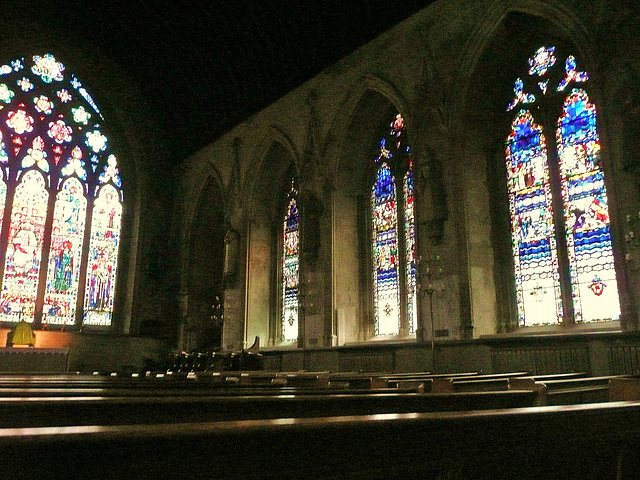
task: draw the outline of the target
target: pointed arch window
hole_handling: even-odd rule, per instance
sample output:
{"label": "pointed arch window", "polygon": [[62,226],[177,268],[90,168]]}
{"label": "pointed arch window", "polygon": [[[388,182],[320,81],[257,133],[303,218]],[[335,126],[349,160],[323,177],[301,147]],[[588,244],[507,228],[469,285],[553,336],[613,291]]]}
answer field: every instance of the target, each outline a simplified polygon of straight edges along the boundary
{"label": "pointed arch window", "polygon": [[78,78],[51,54],[29,58],[19,58],[0,66],[0,262],[1,273],[0,322],[24,321],[54,325],[111,325],[123,197],[120,174],[116,158],[109,150],[109,142],[102,124],[104,118],[94,100]]}
{"label": "pointed arch window", "polygon": [[[399,113],[391,123],[389,133],[381,139],[378,155],[375,160],[377,167],[376,179],[371,189],[371,236],[374,331],[374,335],[394,335],[404,332],[415,333],[416,303],[415,235],[414,202],[412,164],[410,147],[405,140],[406,135],[403,117]],[[400,189],[396,184],[396,175],[399,171],[401,180]]]}
{"label": "pointed arch window", "polygon": [[521,326],[548,324],[593,322],[619,319],[620,309],[614,264],[605,176],[601,163],[596,107],[589,99],[585,86],[589,78],[588,72],[578,70],[575,56],[566,57],[564,72],[555,67],[557,59],[555,47],[540,47],[529,60],[529,75],[524,82],[520,77],[515,83],[515,98],[506,109],[511,112],[518,107],[506,144],[506,161],[516,286],[518,319]]}
{"label": "pointed arch window", "polygon": [[282,316],[281,321],[282,337],[284,341],[296,341],[298,336],[299,292],[299,249],[300,245],[299,226],[298,194],[295,179],[292,178],[286,200],[286,206],[282,228],[282,283],[281,287],[282,293]]}

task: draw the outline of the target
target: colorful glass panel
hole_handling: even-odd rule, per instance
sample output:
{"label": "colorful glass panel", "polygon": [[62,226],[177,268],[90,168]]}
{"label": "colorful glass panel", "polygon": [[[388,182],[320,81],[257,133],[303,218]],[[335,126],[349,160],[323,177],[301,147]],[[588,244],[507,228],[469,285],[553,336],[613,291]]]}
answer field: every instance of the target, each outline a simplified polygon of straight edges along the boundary
{"label": "colorful glass panel", "polygon": [[75,316],[85,224],[86,210],[87,201],[84,195],[83,186],[77,178],[70,178],[64,182],[62,189],[57,195],[53,220],[46,290],[43,311],[43,323],[56,324],[75,324]]}
{"label": "colorful glass panel", "polygon": [[581,89],[574,89],[566,98],[557,128],[557,143],[567,237],[568,254],[573,295],[575,322],[588,322],[619,319],[620,311],[612,247],[607,195],[600,158],[600,145],[596,125],[596,107],[591,104],[585,91]]}
{"label": "colorful glass panel", "polygon": [[417,312],[416,281],[416,264],[415,260],[416,256],[415,252],[416,248],[415,241],[415,220],[413,207],[414,201],[412,162],[410,162],[408,170],[403,180],[404,202],[405,257],[407,294],[407,316],[409,333],[415,333],[415,322]]}
{"label": "colorful glass panel", "polygon": [[536,99],[535,95],[524,92],[524,84],[522,79],[518,78],[515,83],[514,88],[514,92],[515,96],[513,101],[506,107],[506,110],[509,111],[513,110],[518,104],[524,104],[535,103]]}
{"label": "colorful glass panel", "polygon": [[[103,118],[93,98],[74,75],[50,53],[17,59],[0,66],[0,106],[0,166],[3,180],[28,182],[17,189],[12,200],[14,207],[6,250],[6,260],[0,304],[0,320],[17,321],[21,314],[31,321],[34,317],[33,312],[42,310],[42,322],[50,324],[72,324],[78,316],[76,311],[80,286],[90,281],[100,289],[99,295],[93,289],[92,314],[83,318],[91,325],[109,325],[115,275],[115,263],[120,224],[120,209],[116,209],[112,222],[113,226],[102,232],[102,244],[95,237],[91,254],[99,257],[97,271],[81,268],[82,252],[87,257],[88,244],[82,245],[86,219],[86,209],[90,202],[97,206],[107,201],[94,198],[102,191],[104,195],[112,193],[119,203],[122,199],[122,182],[115,155],[109,150],[110,142],[100,122]],[[37,209],[44,211],[51,207],[50,224],[43,227],[46,218],[43,213],[37,221],[25,214],[26,225],[23,229],[15,218],[18,206],[31,210],[30,202],[39,202]],[[52,233],[46,276],[46,286],[37,287],[39,266],[43,245],[41,236],[45,230]],[[19,190],[33,187],[35,181],[40,182],[51,205],[36,195],[32,200],[20,200]],[[23,249],[31,250],[30,235],[35,233],[37,254],[32,267],[27,266]],[[4,205],[4,197],[11,189],[0,182],[0,195]],[[92,225],[104,224],[100,218],[93,218]],[[55,188],[56,195],[53,199],[47,191]],[[105,280],[104,269],[112,275]],[[79,278],[86,271],[87,277]]]}
{"label": "colorful glass panel", "polygon": [[9,236],[0,303],[0,321],[17,321],[21,319],[29,322],[33,321],[34,316],[38,281],[48,200],[48,194],[42,174],[35,170],[29,170],[24,175],[15,192],[9,230]]}
{"label": "colorful glass panel", "polygon": [[514,260],[519,325],[534,325],[560,322],[562,318],[562,306],[554,225],[552,217],[550,181],[547,160],[546,142],[540,126],[535,124],[530,111],[521,110],[512,124],[511,133],[507,139],[506,158],[508,189],[512,231],[512,244]]}
{"label": "colorful glass panel", "polygon": [[530,67],[529,71],[529,75],[544,76],[547,72],[556,62],[556,58],[554,54],[556,48],[552,46],[550,47],[540,47],[528,61]]}
{"label": "colorful glass panel", "polygon": [[377,179],[372,189],[371,198],[371,206],[373,214],[372,243],[374,267],[373,272],[375,326],[375,335],[398,334],[400,325],[399,277],[398,270],[398,229],[395,180],[387,163],[382,163],[377,173]]}
{"label": "colorful glass panel", "polygon": [[579,71],[577,70],[576,61],[575,57],[570,56],[566,59],[565,66],[566,76],[559,84],[556,91],[562,91],[572,82],[580,83],[585,82],[589,79],[588,72]]}
{"label": "colorful glass panel", "polygon": [[299,214],[296,199],[296,191],[292,181],[291,189],[289,193],[289,201],[283,223],[283,248],[282,271],[282,333],[284,341],[295,341],[298,337],[299,288]]}
{"label": "colorful glass panel", "polygon": [[122,211],[119,193],[113,185],[107,184],[100,191],[93,208],[87,272],[84,308],[84,323],[88,325],[110,325],[113,308],[117,261]]}

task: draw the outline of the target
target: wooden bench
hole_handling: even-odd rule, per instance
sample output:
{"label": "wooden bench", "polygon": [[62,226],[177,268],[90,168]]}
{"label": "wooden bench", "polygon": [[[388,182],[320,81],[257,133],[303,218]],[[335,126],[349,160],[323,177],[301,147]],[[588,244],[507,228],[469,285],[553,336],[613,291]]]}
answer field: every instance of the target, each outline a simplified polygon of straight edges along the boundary
{"label": "wooden bench", "polygon": [[124,425],[98,425],[17,429],[0,428],[0,448],[6,461],[0,464],[0,477],[5,478],[42,478],[44,472],[55,472],[56,478],[223,478],[231,480],[253,480],[265,478],[361,479],[412,478],[457,478],[546,479],[550,476],[558,478],[637,478],[638,462],[635,449],[640,443],[640,402],[617,402],[609,404],[508,409],[468,412],[412,413],[407,414],[244,420],[215,422]]}
{"label": "wooden bench", "polygon": [[640,400],[640,377],[635,375],[633,376],[624,376],[611,378],[609,385],[609,401],[634,400]]}
{"label": "wooden bench", "polygon": [[462,391],[485,391],[508,390],[508,382],[510,378],[522,376],[526,376],[529,372],[512,372],[514,373],[480,375],[468,376],[463,376],[451,378],[440,378],[434,379],[431,387],[431,391],[440,393]]}
{"label": "wooden bench", "polygon": [[609,382],[612,376],[592,377],[586,377],[579,373],[579,376],[562,376],[556,375],[516,378],[510,380],[510,388],[519,389],[532,389],[537,393],[536,405],[560,405],[601,402],[609,401]]}
{"label": "wooden bench", "polygon": [[536,395],[530,391],[517,391],[437,394],[391,393],[269,394],[240,395],[230,392],[223,395],[199,395],[195,394],[150,396],[141,392],[134,394],[130,390],[126,396],[5,397],[0,397],[0,427],[63,426],[70,425],[187,422],[200,422],[236,419],[321,417],[344,415],[389,414],[459,410],[477,410],[497,408],[532,406]]}

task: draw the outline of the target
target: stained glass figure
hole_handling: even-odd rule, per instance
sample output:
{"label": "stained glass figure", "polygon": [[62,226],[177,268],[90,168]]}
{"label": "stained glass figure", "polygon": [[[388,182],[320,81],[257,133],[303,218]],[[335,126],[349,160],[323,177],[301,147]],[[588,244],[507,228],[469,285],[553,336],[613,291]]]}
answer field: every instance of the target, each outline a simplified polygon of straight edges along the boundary
{"label": "stained glass figure", "polygon": [[72,177],[65,181],[61,190],[57,195],[53,220],[46,290],[43,311],[43,322],[51,324],[74,324],[82,253],[87,202],[84,193],[83,186],[77,178]]}
{"label": "stained glass figure", "polygon": [[372,189],[371,198],[373,217],[373,227],[372,244],[374,264],[373,273],[375,326],[375,335],[398,334],[400,326],[399,282],[398,261],[398,229],[395,180],[387,164],[383,163],[378,170],[377,179]]}
{"label": "stained glass figure", "polygon": [[113,308],[119,239],[122,211],[119,194],[116,188],[109,183],[99,190],[93,209],[86,283],[84,308],[85,312],[84,323],[88,325],[110,325]]}
{"label": "stained glass figure", "polygon": [[299,288],[299,213],[297,205],[297,190],[293,179],[287,198],[288,202],[284,218],[282,234],[283,244],[282,273],[282,333],[284,341],[295,341],[298,337]]}
{"label": "stained glass figure", "polygon": [[414,205],[413,177],[412,166],[412,162],[410,161],[408,170],[403,180],[404,198],[404,216],[405,250],[406,280],[407,292],[407,317],[409,333],[415,333],[415,321],[417,312],[416,279],[416,268],[415,221],[413,205]]}
{"label": "stained glass figure", "polygon": [[32,323],[34,316],[38,281],[48,200],[48,196],[43,175],[35,170],[29,170],[24,175],[15,192],[9,230],[9,235],[0,302],[0,321],[14,321],[22,320]]}
{"label": "stained glass figure", "polygon": [[512,124],[512,131],[507,139],[506,156],[507,177],[512,231],[512,245],[514,258],[518,316],[520,326],[556,323],[562,320],[562,309],[554,224],[552,219],[551,194],[546,143],[541,127],[535,123],[529,111],[521,110]]}
{"label": "stained glass figure", "polygon": [[583,89],[574,89],[565,99],[562,113],[557,126],[557,143],[567,237],[567,244],[574,303],[575,322],[587,322],[616,319],[620,317],[619,302],[613,256],[607,195],[600,159],[600,149],[599,136],[596,129],[596,109]]}

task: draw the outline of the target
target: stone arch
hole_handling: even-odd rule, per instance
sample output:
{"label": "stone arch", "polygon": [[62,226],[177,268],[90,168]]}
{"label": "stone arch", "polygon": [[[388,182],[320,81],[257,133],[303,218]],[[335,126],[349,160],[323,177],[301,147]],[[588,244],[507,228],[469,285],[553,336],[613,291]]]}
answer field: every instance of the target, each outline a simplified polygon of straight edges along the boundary
{"label": "stone arch", "polygon": [[[412,120],[414,116],[408,102],[391,83],[379,77],[368,75],[359,79],[340,106],[339,113],[334,118],[330,128],[324,150],[324,157],[330,162],[329,169],[333,183],[339,174],[341,167],[344,163],[344,151],[349,142],[349,135],[346,131],[357,123],[353,115],[362,114],[364,108],[374,110],[375,105],[370,103],[374,100],[366,100],[378,95],[378,99],[383,99],[386,106],[393,105],[396,112],[402,112],[407,128],[408,136],[411,140],[416,136],[417,128],[416,123]],[[378,121],[386,121],[381,116]],[[367,107],[362,106],[368,101]]]}
{"label": "stone arch", "polygon": [[246,232],[247,244],[245,343],[253,342],[254,337],[259,337],[262,344],[275,344],[278,340],[277,316],[279,311],[278,294],[278,271],[277,266],[279,221],[283,194],[285,194],[288,181],[287,177],[290,172],[297,174],[297,168],[299,157],[292,143],[281,130],[272,127],[264,142],[259,146],[256,156],[259,160],[254,163],[260,165],[250,187]]}
{"label": "stone arch", "polygon": [[330,136],[336,144],[327,148],[332,152],[328,156],[333,162],[333,185],[331,211],[333,220],[332,237],[333,252],[332,263],[332,301],[334,308],[333,335],[337,337],[337,343],[342,344],[365,340],[373,336],[373,307],[371,298],[369,272],[371,267],[368,211],[370,199],[370,190],[375,180],[376,169],[373,161],[378,151],[380,138],[388,131],[390,121],[399,111],[404,116],[407,123],[409,143],[416,129],[410,125],[412,115],[407,110],[407,103],[391,84],[375,77],[363,77],[344,103],[339,117],[335,119]]}
{"label": "stone arch", "polygon": [[193,206],[191,210],[186,249],[188,253],[186,260],[187,264],[186,287],[188,292],[187,317],[187,335],[185,342],[189,349],[211,350],[221,347],[221,334],[220,325],[212,323],[212,306],[221,302],[224,290],[223,279],[223,269],[225,250],[224,242],[226,231],[224,220],[225,213],[224,197],[220,182],[212,174],[201,184]]}

